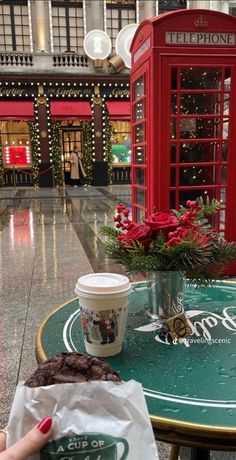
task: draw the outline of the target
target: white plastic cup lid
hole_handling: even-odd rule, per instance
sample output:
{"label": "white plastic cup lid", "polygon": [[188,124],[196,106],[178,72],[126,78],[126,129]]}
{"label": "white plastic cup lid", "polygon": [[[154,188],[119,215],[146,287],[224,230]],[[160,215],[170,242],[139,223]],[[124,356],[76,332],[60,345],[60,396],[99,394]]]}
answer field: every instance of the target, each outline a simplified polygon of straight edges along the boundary
{"label": "white plastic cup lid", "polygon": [[131,285],[129,280],[126,276],[114,273],[93,273],[80,277],[77,282],[75,292],[79,295],[83,294],[87,297],[88,294],[108,295],[111,294],[115,295],[125,293],[129,294],[131,291]]}

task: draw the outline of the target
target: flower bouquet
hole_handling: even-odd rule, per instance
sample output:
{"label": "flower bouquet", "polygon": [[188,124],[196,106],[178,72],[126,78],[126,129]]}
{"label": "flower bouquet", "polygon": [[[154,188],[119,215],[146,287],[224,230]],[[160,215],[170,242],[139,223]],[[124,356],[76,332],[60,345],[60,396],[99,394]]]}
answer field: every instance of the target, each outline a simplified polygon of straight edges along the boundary
{"label": "flower bouquet", "polygon": [[205,286],[222,276],[227,265],[231,262],[236,260],[236,243],[227,241],[213,229],[211,222],[212,216],[220,211],[220,203],[215,199],[211,200],[207,197],[204,201],[202,196],[195,201],[187,201],[186,206],[182,206],[177,210],[172,210],[167,213],[161,212],[155,212],[148,217],[140,225],[129,218],[130,213],[126,206],[119,204],[114,219],[116,227],[102,226],[102,233],[106,236],[105,251],[108,256],[124,267],[127,272],[131,274],[137,272],[152,273],[156,271],[169,271],[182,272],[191,282],[201,286]]}

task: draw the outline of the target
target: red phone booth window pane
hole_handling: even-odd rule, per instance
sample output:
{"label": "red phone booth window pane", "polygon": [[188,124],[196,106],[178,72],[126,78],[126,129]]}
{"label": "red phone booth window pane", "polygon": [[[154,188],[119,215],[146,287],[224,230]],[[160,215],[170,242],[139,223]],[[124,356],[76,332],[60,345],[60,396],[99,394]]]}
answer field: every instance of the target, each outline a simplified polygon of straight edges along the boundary
{"label": "red phone booth window pane", "polygon": [[135,183],[139,185],[145,185],[145,170],[141,168],[137,168],[135,169],[136,177]]}
{"label": "red phone booth window pane", "polygon": [[174,134],[175,138],[177,136],[176,132],[176,128],[180,128],[180,137],[188,139],[195,139],[216,138],[220,137],[221,132],[220,131],[221,129],[220,118],[198,118],[197,119],[193,118],[180,118],[180,126],[178,126],[176,121]]}
{"label": "red phone booth window pane", "polygon": [[136,218],[138,223],[143,222],[143,221],[145,217],[145,211],[139,208],[136,208]]}
{"label": "red phone booth window pane", "polygon": [[171,168],[170,173],[170,185],[171,187],[175,187],[177,183],[176,180],[176,170],[175,168]]}
{"label": "red phone booth window pane", "polygon": [[135,143],[139,143],[144,142],[145,138],[145,127],[144,123],[142,123],[134,127],[134,129]]}
{"label": "red phone booth window pane", "polygon": [[228,138],[229,124],[229,118],[225,119],[223,119],[222,129],[223,129],[222,135],[223,139],[227,139]]}
{"label": "red phone booth window pane", "polygon": [[204,197],[205,196],[209,196],[211,199],[214,196],[211,190],[205,188],[199,187],[194,190],[191,188],[183,190],[180,190],[179,195],[179,200],[177,197],[177,199],[180,204],[181,205],[185,206],[186,205],[186,201],[189,199],[190,193],[191,195],[191,199],[194,200],[198,198],[200,196]]}
{"label": "red phone booth window pane", "polygon": [[205,114],[216,114],[220,115],[221,94],[214,94],[216,93],[210,94],[205,93],[197,94],[185,94],[187,93],[181,95],[180,100],[180,110],[181,114],[196,114],[194,115],[200,114],[204,115]]}
{"label": "red phone booth window pane", "polygon": [[171,144],[170,158],[170,162],[171,164],[176,163],[176,146],[177,148],[176,144]]}
{"label": "red phone booth window pane", "polygon": [[135,82],[134,87],[134,96],[135,100],[143,96],[144,94],[144,76],[142,76]]}
{"label": "red phone booth window pane", "polygon": [[134,149],[134,163],[139,164],[144,164],[146,162],[145,151],[145,147],[143,146],[136,146]]}
{"label": "red phone booth window pane", "polygon": [[134,107],[134,119],[135,121],[139,121],[145,118],[145,113],[144,104],[144,100],[137,102]]}
{"label": "red phone booth window pane", "polygon": [[220,220],[219,227],[221,232],[223,232],[225,229],[225,210],[221,210],[223,211],[220,211],[220,215],[219,216]]}
{"label": "red phone booth window pane", "polygon": [[180,163],[185,163],[206,162],[214,162],[219,160],[220,146],[219,142],[191,142],[181,142],[179,148],[180,146]]}
{"label": "red phone booth window pane", "polygon": [[227,169],[228,169],[226,165],[223,165],[221,168],[221,181],[222,185],[226,185],[227,183]]}
{"label": "red phone booth window pane", "polygon": [[198,67],[182,67],[180,75],[180,89],[221,89],[222,79],[222,69],[218,68],[206,67]]}
{"label": "red phone booth window pane", "polygon": [[215,166],[206,166],[202,167],[196,166],[191,166],[187,168],[182,166],[179,170],[179,182],[182,186],[187,185],[198,185],[202,184],[207,185],[214,185],[214,184],[217,179],[217,170]]}
{"label": "red phone booth window pane", "polygon": [[226,188],[221,188],[220,201],[222,206],[224,207],[226,204]]}
{"label": "red phone booth window pane", "polygon": [[222,161],[227,161],[228,159],[228,142],[223,142],[222,145],[222,152],[221,150],[222,157]]}
{"label": "red phone booth window pane", "polygon": [[136,189],[135,192],[135,203],[140,206],[145,206],[145,194],[143,189]]}

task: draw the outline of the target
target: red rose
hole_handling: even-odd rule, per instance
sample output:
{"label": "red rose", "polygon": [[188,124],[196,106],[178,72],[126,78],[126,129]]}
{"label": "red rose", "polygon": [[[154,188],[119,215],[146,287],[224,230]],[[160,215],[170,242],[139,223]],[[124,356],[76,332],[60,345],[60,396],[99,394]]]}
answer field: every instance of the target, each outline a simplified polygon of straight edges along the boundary
{"label": "red rose", "polygon": [[179,225],[178,220],[176,217],[169,214],[168,213],[156,212],[150,216],[146,219],[144,219],[145,224],[149,226],[151,228],[152,232],[157,233],[162,232],[168,235],[169,232],[174,231],[175,231],[178,226]]}
{"label": "red rose", "polygon": [[150,227],[144,224],[137,224],[126,233],[123,233],[118,236],[118,240],[119,240],[122,246],[131,245],[132,245],[136,242],[142,243],[141,244],[145,247],[149,246],[151,242],[151,232],[152,234]]}

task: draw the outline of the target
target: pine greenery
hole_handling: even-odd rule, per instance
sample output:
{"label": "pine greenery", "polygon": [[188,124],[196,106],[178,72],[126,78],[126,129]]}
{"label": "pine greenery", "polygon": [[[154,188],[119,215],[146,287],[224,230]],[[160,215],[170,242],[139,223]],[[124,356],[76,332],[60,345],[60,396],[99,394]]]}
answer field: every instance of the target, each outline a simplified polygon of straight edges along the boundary
{"label": "pine greenery", "polygon": [[[214,280],[219,279],[223,274],[226,266],[231,262],[236,260],[236,242],[228,242],[213,230],[210,221],[211,216],[219,211],[220,205],[216,199],[211,201],[207,198],[205,202],[200,197],[196,203],[195,208],[188,209],[181,207],[178,211],[174,210],[170,213],[177,218],[177,229],[186,225],[181,219],[186,215],[191,214],[189,222],[182,239],[177,239],[175,244],[169,244],[172,234],[161,231],[151,233],[151,241],[142,245],[142,240],[138,239],[132,239],[132,235],[138,235],[137,230],[146,231],[145,224],[137,224],[131,221],[127,220],[127,213],[123,224],[120,217],[114,219],[118,224],[119,229],[113,228],[109,226],[103,226],[101,230],[106,239],[105,244],[105,251],[108,257],[116,261],[116,263],[121,264],[130,275],[139,272],[151,272],[159,270],[170,271],[182,271],[190,281],[192,283],[203,286],[210,284]],[[118,237],[125,235],[125,240]],[[117,209],[123,205],[119,205]]]}

